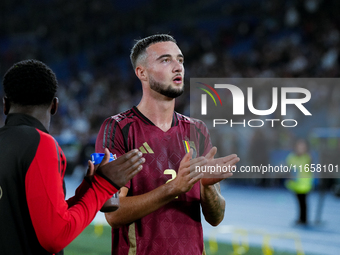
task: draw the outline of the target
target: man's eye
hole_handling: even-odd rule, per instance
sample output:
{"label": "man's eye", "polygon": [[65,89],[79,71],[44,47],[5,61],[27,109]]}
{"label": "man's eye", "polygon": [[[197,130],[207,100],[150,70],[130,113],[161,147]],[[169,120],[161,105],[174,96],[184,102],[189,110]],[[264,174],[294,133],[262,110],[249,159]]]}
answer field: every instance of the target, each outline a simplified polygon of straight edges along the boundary
{"label": "man's eye", "polygon": [[167,59],[163,59],[162,62],[169,62],[171,60]]}
{"label": "man's eye", "polygon": [[179,63],[183,64],[184,63],[184,59],[179,59],[179,61],[178,59]]}

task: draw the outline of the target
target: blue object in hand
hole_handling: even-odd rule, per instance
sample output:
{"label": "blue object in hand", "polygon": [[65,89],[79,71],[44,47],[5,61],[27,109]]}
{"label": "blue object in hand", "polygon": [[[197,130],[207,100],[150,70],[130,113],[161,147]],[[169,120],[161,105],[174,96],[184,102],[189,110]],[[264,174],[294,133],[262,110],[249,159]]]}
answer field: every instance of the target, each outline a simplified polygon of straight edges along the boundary
{"label": "blue object in hand", "polygon": [[[119,192],[116,192],[111,199],[108,200],[103,206],[100,210],[102,212],[110,212],[114,211],[118,209],[120,204],[119,199]],[[103,153],[94,153],[92,154],[91,155],[91,160],[94,165],[100,164],[105,154]],[[110,155],[109,162],[113,161],[113,160],[117,159],[116,154],[114,156],[111,152]]]}
{"label": "blue object in hand", "polygon": [[[91,155],[91,160],[94,165],[100,164],[105,154],[103,153],[94,153],[92,154]],[[111,152],[110,155],[109,162],[113,161],[114,159],[115,161],[115,158],[113,154]]]}

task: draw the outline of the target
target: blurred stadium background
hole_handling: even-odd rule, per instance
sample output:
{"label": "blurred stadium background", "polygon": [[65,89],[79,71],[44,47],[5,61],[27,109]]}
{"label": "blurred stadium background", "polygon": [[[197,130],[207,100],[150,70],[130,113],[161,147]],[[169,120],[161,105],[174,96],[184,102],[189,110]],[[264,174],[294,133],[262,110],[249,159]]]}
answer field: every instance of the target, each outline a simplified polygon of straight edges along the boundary
{"label": "blurred stadium background", "polygon": [[[96,135],[103,120],[107,117],[137,105],[141,96],[141,87],[129,63],[129,52],[135,40],[156,33],[168,33],[174,36],[185,56],[186,82],[188,90],[190,77],[301,77],[336,78],[340,76],[340,59],[339,55],[340,35],[340,2],[336,0],[279,0],[275,1],[255,0],[170,0],[166,1],[148,0],[100,0],[67,1],[63,0],[0,0],[0,70],[1,78],[12,64],[23,59],[36,58],[47,64],[56,72],[59,82],[60,109],[52,121],[51,134],[57,138],[68,159],[67,178],[70,192],[82,177],[86,163],[94,149]],[[266,241],[265,237],[285,236],[288,232],[302,241],[302,251],[318,254],[340,254],[340,198],[339,179],[324,179],[317,181],[313,193],[308,197],[311,225],[305,228],[296,227],[292,224],[297,214],[297,206],[293,197],[283,186],[282,180],[236,179],[223,182],[222,189],[227,201],[227,214],[222,226],[213,230],[204,224],[206,240],[212,240],[214,235],[219,241],[233,243],[232,236],[246,232],[251,243],[261,247]],[[315,87],[312,96],[323,98],[325,103],[314,106],[318,110],[313,122],[303,122],[299,129],[278,130],[274,138],[260,133],[251,132],[246,138],[231,136],[227,142],[231,152],[242,155],[242,161],[252,164],[271,163],[277,155],[285,155],[292,150],[294,141],[299,137],[307,139],[319,162],[338,164],[340,160],[340,87],[335,84],[327,87]],[[189,92],[176,100],[176,111],[189,115]],[[278,248],[296,251],[295,242],[287,243],[279,241]],[[247,250],[243,245],[236,254],[246,254]],[[3,114],[0,120],[2,126],[6,118]],[[261,158],[255,148],[261,147]],[[269,248],[262,253],[272,254]],[[211,241],[213,247],[217,246]]]}

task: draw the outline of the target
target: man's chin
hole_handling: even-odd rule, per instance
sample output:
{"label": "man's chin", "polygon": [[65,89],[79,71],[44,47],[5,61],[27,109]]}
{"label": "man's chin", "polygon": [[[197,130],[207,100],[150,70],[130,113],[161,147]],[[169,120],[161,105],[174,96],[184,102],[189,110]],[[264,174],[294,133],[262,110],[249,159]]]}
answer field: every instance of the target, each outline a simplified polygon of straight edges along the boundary
{"label": "man's chin", "polygon": [[170,90],[166,91],[162,91],[159,93],[167,97],[172,98],[173,98],[173,99],[178,97],[183,94],[183,90],[173,90],[169,91]]}
{"label": "man's chin", "polygon": [[174,88],[169,86],[168,88],[163,90],[159,91],[159,93],[170,98],[176,98],[183,94],[184,90],[182,86],[182,88]]}
{"label": "man's chin", "polygon": [[184,90],[184,84],[182,83],[181,85],[177,84],[175,86],[171,84],[172,85],[165,86],[161,84],[153,82],[153,83],[150,84],[150,88],[155,91],[167,97],[172,98],[176,98],[182,94],[183,94]]}

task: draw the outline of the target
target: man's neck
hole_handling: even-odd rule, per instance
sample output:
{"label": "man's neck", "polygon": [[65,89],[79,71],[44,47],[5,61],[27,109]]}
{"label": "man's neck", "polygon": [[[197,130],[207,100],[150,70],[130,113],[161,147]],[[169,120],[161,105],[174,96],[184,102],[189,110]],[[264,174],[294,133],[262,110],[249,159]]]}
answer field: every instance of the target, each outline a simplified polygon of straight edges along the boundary
{"label": "man's neck", "polygon": [[48,131],[49,129],[51,116],[49,112],[44,107],[40,108],[38,107],[12,106],[9,112],[9,114],[12,113],[20,113],[24,114],[29,115],[39,120]]}
{"label": "man's neck", "polygon": [[147,97],[143,96],[141,101],[137,107],[139,111],[151,121],[159,128],[165,132],[169,130],[171,127],[173,116],[175,103],[175,99],[168,99],[166,100],[158,98],[158,99],[150,97],[146,98]]}

